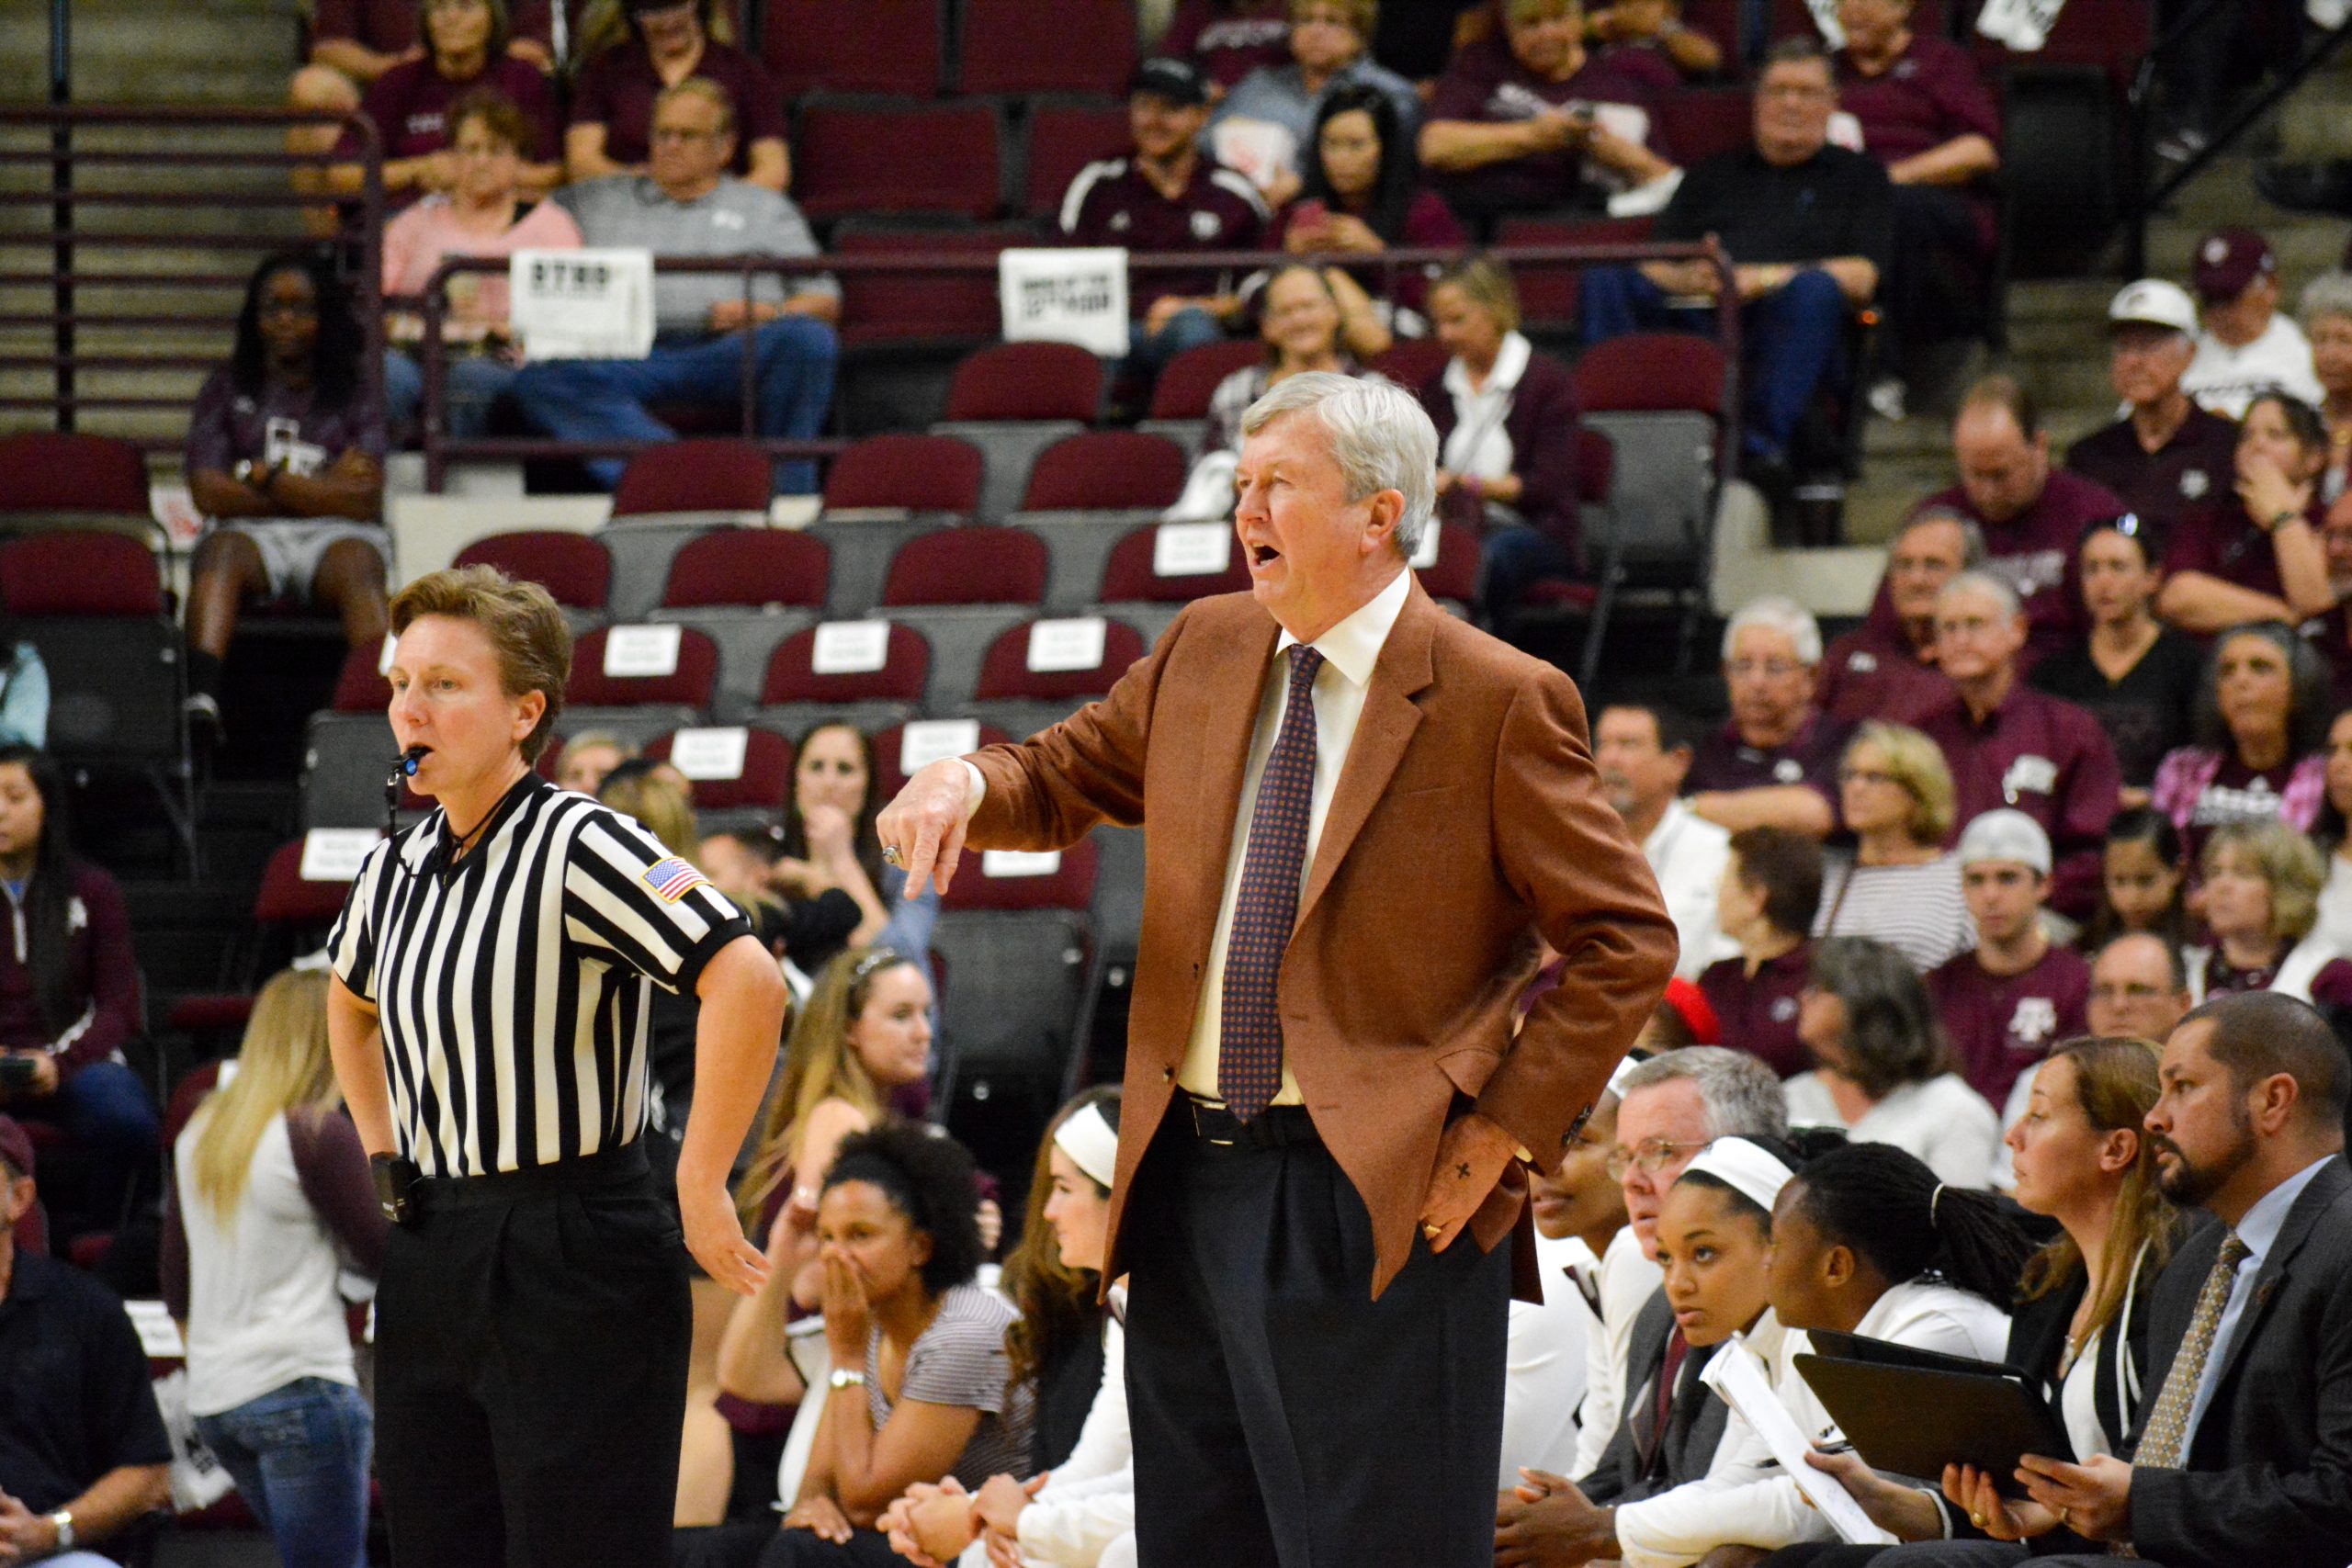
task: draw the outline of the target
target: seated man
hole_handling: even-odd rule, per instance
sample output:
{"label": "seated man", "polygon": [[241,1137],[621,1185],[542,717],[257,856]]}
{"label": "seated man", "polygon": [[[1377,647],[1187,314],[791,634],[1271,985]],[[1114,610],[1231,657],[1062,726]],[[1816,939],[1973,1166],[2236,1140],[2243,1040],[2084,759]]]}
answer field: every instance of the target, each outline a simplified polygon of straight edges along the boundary
{"label": "seated man", "polygon": [[2042,918],[2052,864],[2049,839],[2036,821],[2018,811],[2003,807],[1981,815],[1963,829],[1957,853],[1977,946],[1949,960],[1927,976],[1928,989],[1952,1051],[1952,1065],[1991,1105],[2004,1104],[2018,1075],[2030,1069],[2059,1042],[2084,1033],[2090,968],[2080,953],[2050,942]]}
{"label": "seated man", "polygon": [[1967,391],[1952,427],[1952,448],[1960,483],[1926,499],[1918,509],[1948,509],[1979,525],[1985,546],[1984,570],[2006,581],[2025,606],[2030,631],[2025,668],[2081,633],[2084,615],[2079,594],[2070,588],[2073,556],[2085,525],[2126,511],[2120,500],[2086,479],[2052,468],[2048,434],[2041,428],[2037,401],[2015,378],[1997,375],[1983,378]]}
{"label": "seated man", "polygon": [[[1875,297],[1885,264],[1892,222],[1892,190],[1884,172],[1865,156],[1829,144],[1826,130],[1838,99],[1830,62],[1813,39],[1794,37],[1773,46],[1755,96],[1753,149],[1716,155],[1691,168],[1653,227],[1655,240],[1693,242],[1716,234],[1736,262],[1747,383],[1745,443],[1751,476],[1775,488],[1785,483],[1790,446],[1803,415],[1837,365],[1849,316]],[[1696,260],[1589,269],[1583,274],[1579,312],[1587,344],[1645,329],[1713,332],[1718,277],[1711,263]]]}
{"label": "seated man", "polygon": [[1604,793],[1647,858],[1680,938],[1676,975],[1687,980],[1735,950],[1722,935],[1718,924],[1717,892],[1728,856],[1728,832],[1695,816],[1676,797],[1690,767],[1693,748],[1692,725],[1675,711],[1653,705],[1620,703],[1603,708],[1593,727],[1593,754]]}
{"label": "seated man", "polygon": [[2030,689],[2022,679],[2021,658],[2027,636],[2027,620],[2007,581],[1981,570],[1955,576],[1936,602],[1938,663],[1953,685],[1955,696],[1920,717],[1916,727],[1941,749],[1952,777],[1958,824],[2006,805],[2018,808],[2041,827],[2054,849],[2051,905],[2072,918],[2084,918],[2098,899],[2104,832],[2118,806],[2120,779],[2111,743],[2094,717],[2080,706]]}
{"label": "seated man", "polygon": [[88,1274],[20,1247],[19,1235],[37,1197],[30,1141],[14,1121],[0,1115],[0,1564],[39,1562],[51,1568],[112,1568],[114,1559],[91,1550],[170,1503],[169,1469],[173,1452],[153,1396],[144,1349],[119,1299]]}
{"label": "seated man", "polygon": [[1922,508],[1902,525],[1891,544],[1885,573],[1865,623],[1833,640],[1825,655],[1816,698],[1820,709],[1834,718],[1853,723],[1872,717],[1906,724],[1950,697],[1951,686],[1935,663],[1935,602],[1944,584],[1960,572],[1982,565],[1985,552],[1980,527],[1951,508]]}
{"label": "seated man", "polygon": [[2112,493],[2162,540],[2170,538],[2193,511],[2210,504],[2235,481],[2235,424],[2199,406],[2183,389],[2183,378],[2196,351],[2197,311],[2187,291],[2161,279],[2142,279],[2120,291],[2109,306],[2110,379],[2127,412],[2117,422],[2074,443],[2066,457],[2065,468]]}
{"label": "seated man", "polygon": [[[839,316],[839,286],[825,274],[794,279],[788,288],[773,276],[755,278],[747,310],[741,278],[729,274],[681,274],[656,277],[656,343],[646,359],[546,361],[526,367],[512,382],[509,395],[532,421],[553,436],[571,441],[667,440],[676,433],[648,412],[650,402],[733,402],[740,393],[745,331],[756,360],[757,428],[763,436],[807,439],[820,434],[831,404],[838,347],[831,323]],[[725,94],[704,77],[689,77],[662,92],[655,108],[649,175],[611,176],[567,187],[555,198],[571,214],[587,246],[644,247],[660,258],[756,254],[792,258],[818,254],[808,223],[788,197],[724,175],[735,136]],[[814,463],[795,458],[777,464],[777,489],[787,494],[816,490]],[[617,484],[624,459],[600,456],[587,468],[607,490]]]}
{"label": "seated man", "polygon": [[1701,744],[1684,786],[1688,809],[1732,833],[1751,827],[1781,827],[1819,840],[1836,827],[1837,771],[1851,726],[1825,716],[1815,704],[1815,680],[1823,652],[1819,628],[1810,613],[1790,599],[1770,595],[1742,607],[1725,626],[1722,662],[1731,704],[1731,719]]}
{"label": "seated man", "polygon": [[[1270,214],[1263,199],[1247,176],[1221,166],[1197,148],[1206,119],[1207,84],[1196,67],[1183,61],[1159,58],[1144,61],[1131,79],[1128,102],[1132,155],[1089,164],[1071,180],[1059,212],[1062,238],[1077,246],[1121,246],[1137,252],[1235,251],[1256,248]],[[1127,396],[1142,400],[1161,367],[1184,350],[1219,340],[1243,310],[1236,279],[1207,271],[1135,275],[1129,301],[1137,317],[1131,325]]]}
{"label": "seated man", "polygon": [[2276,254],[2262,234],[2242,228],[2224,228],[2205,237],[2197,251],[2191,282],[2202,305],[2203,328],[2182,384],[2191,398],[2210,412],[2238,421],[2257,391],[2276,388],[2316,407],[2325,400],[2316,378],[2309,341],[2296,322],[2278,309],[2281,295]]}
{"label": "seated man", "polygon": [[1500,216],[1575,209],[1600,211],[1612,194],[1629,191],[1671,174],[1675,165],[1659,151],[1658,124],[1661,99],[1679,88],[1672,71],[1647,54],[1626,51],[1599,60],[1586,51],[1584,9],[1577,0],[1504,0],[1504,37],[1480,40],[1460,50],[1437,85],[1419,146],[1441,196],[1468,222],[1487,228]]}

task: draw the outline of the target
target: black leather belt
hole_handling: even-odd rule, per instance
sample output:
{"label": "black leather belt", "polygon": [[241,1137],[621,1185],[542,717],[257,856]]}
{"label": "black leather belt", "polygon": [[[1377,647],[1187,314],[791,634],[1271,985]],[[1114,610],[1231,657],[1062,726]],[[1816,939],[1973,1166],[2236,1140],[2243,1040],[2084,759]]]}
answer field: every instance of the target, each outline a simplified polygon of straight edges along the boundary
{"label": "black leather belt", "polygon": [[511,1204],[566,1192],[589,1191],[622,1187],[648,1179],[649,1168],[640,1140],[594,1154],[509,1171],[463,1178],[424,1178],[415,1184],[414,1196],[424,1212]]}
{"label": "black leather belt", "polygon": [[1302,1106],[1271,1106],[1246,1122],[1222,1106],[1180,1092],[1170,1119],[1177,1126],[1187,1128],[1198,1141],[1213,1145],[1271,1148],[1320,1144],[1322,1140],[1307,1110]]}

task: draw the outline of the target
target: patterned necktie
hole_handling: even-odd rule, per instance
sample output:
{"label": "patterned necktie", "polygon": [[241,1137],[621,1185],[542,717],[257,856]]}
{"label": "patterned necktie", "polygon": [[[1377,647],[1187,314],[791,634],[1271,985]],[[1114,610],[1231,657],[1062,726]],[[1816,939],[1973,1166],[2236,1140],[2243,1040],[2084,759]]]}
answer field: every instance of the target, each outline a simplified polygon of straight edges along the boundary
{"label": "patterned necktie", "polygon": [[1313,795],[1317,744],[1312,686],[1324,655],[1306,644],[1295,644],[1288,651],[1291,668],[1285,708],[1256,795],[1223,972],[1218,1090],[1231,1113],[1247,1122],[1265,1109],[1281,1088],[1283,1040],[1275,1003],[1279,968],[1295,924]]}
{"label": "patterned necktie", "polygon": [[2250,1248],[2233,1233],[2227,1235],[2196,1301],[2190,1324],[2143,1433],[2132,1461],[2136,1467],[2180,1468],[2185,1463],[2188,1418],[2238,1268],[2250,1255]]}

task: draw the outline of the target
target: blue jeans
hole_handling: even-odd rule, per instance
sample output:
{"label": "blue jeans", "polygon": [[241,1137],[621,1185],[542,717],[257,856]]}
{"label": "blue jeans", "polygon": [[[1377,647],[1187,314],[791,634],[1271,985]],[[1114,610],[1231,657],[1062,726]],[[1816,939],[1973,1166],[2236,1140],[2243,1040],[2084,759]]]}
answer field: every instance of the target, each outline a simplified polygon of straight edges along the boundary
{"label": "blue jeans", "polygon": [[273,1536],[285,1568],[365,1568],[372,1424],[370,1411],[356,1388],[322,1379],[304,1377],[223,1414],[197,1417],[197,1432],[221,1462],[255,1514]]}
{"label": "blue jeans", "polygon": [[111,1229],[119,1224],[135,1182],[154,1162],[161,1122],[150,1093],[135,1073],[119,1061],[101,1060],[67,1074],[53,1098],[33,1110],[62,1126],[79,1157],[74,1162],[84,1173],[79,1218],[92,1228]]}
{"label": "blue jeans", "polygon": [[[741,387],[743,347],[740,333],[672,333],[660,338],[644,359],[548,361],[525,367],[511,382],[510,394],[534,423],[560,440],[671,440],[677,433],[652,416],[646,405],[656,402],[735,402]],[[785,316],[752,329],[757,430],[770,438],[813,438],[820,433],[830,408],[839,349],[831,328],[806,316]],[[781,493],[811,494],[817,489],[815,463],[796,458],[776,464],[776,488]],[[606,457],[587,461],[589,470],[606,490],[616,487],[626,460]]]}
{"label": "blue jeans", "polygon": [[1157,333],[1148,333],[1141,319],[1130,322],[1130,353],[1116,373],[1136,377],[1147,391],[1162,368],[1174,357],[1189,349],[1224,339],[1224,327],[1207,312],[1193,307],[1175,311]]}
{"label": "blue jeans", "polygon": [[[470,439],[485,434],[491,407],[514,379],[518,370],[492,355],[452,354],[444,359],[445,434],[453,438]],[[424,392],[423,361],[403,351],[388,349],[383,361],[388,423],[395,433],[418,426]]]}
{"label": "blue jeans", "polygon": [[[1767,461],[1783,461],[1799,422],[1838,359],[1851,309],[1834,278],[1817,268],[1798,273],[1786,287],[1741,308],[1747,455]],[[1582,276],[1579,301],[1580,326],[1587,345],[1641,331],[1669,331],[1713,336],[1716,317],[1713,307],[1676,308],[1651,280],[1632,266],[1589,268]]]}
{"label": "blue jeans", "polygon": [[1482,550],[1484,582],[1481,599],[1488,626],[1499,628],[1518,606],[1529,587],[1542,580],[1577,577],[1578,565],[1570,551],[1551,535],[1531,525],[1517,525],[1487,535]]}

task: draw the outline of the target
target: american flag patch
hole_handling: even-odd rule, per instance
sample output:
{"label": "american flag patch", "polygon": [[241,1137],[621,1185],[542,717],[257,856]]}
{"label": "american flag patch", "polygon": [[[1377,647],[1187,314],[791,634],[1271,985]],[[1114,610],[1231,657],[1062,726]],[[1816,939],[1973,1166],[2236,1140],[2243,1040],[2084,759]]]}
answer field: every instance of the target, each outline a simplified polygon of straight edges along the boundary
{"label": "american flag patch", "polygon": [[642,881],[665,901],[675,902],[695,886],[707,885],[707,878],[688,862],[680,857],[669,857],[654,864],[643,874]]}

